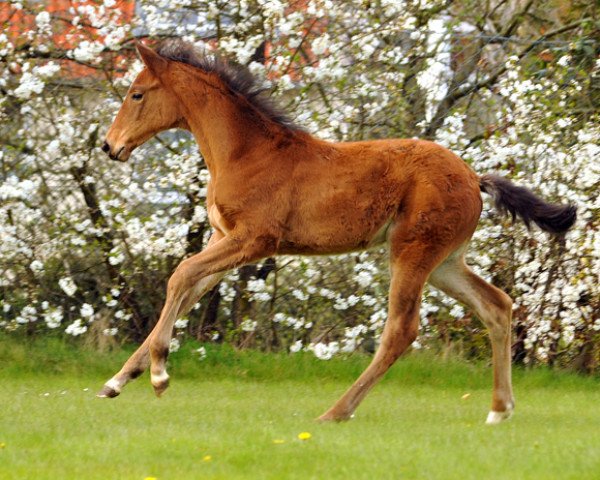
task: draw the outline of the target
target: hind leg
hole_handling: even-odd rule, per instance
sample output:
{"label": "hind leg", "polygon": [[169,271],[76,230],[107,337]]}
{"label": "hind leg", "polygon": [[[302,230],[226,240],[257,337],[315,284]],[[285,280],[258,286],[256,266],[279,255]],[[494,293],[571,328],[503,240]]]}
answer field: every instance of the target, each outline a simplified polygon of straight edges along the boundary
{"label": "hind leg", "polygon": [[411,344],[416,339],[418,332],[420,303],[423,286],[430,272],[447,254],[442,248],[416,242],[406,244],[398,242],[402,246],[395,248],[392,241],[391,256],[391,265],[392,277],[390,287],[388,315],[379,347],[371,363],[350,388],[332,407],[318,419],[322,421],[339,421],[349,419],[359,404],[369,391]]}
{"label": "hind leg", "polygon": [[488,328],[492,346],[493,356],[494,383],[492,405],[486,423],[491,424],[496,424],[510,417],[514,408],[514,402],[511,379],[511,331],[512,301],[509,296],[497,288],[491,285],[475,274],[464,262],[463,251],[459,250],[446,259],[430,276],[429,283],[472,309]]}

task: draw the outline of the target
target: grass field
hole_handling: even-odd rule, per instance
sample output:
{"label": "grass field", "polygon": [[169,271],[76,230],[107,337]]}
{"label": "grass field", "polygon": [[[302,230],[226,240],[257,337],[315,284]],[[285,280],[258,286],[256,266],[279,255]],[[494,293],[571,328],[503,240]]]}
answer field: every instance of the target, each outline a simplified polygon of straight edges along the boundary
{"label": "grass field", "polygon": [[[113,400],[95,398],[95,392],[129,354],[126,350],[105,354],[75,349],[57,341],[22,345],[0,337],[0,479],[207,479],[596,479],[600,478],[600,379],[542,370],[515,372],[516,413],[512,419],[497,427],[483,425],[490,401],[490,372],[488,366],[441,360],[422,354],[413,354],[397,364],[361,405],[354,419],[344,424],[318,424],[313,420],[339,397],[370,359],[358,356],[345,360],[318,361],[310,355],[269,355],[209,346],[208,358],[201,362],[183,350],[171,357],[172,386],[162,399],[154,398],[147,374],[128,386],[120,397]],[[312,437],[302,441],[297,436],[308,431]]]}

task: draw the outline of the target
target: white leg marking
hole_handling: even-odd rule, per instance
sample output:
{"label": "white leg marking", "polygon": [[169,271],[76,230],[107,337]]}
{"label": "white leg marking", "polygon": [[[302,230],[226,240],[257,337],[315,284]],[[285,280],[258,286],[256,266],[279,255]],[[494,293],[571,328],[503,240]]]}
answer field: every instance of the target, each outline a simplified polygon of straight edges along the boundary
{"label": "white leg marking", "polygon": [[105,383],[105,385],[115,391],[115,392],[120,393],[122,387],[121,383],[117,379],[113,377]]}
{"label": "white leg marking", "polygon": [[512,408],[510,408],[505,411],[501,412],[495,411],[490,411],[488,415],[486,420],[486,424],[490,425],[494,425],[498,424],[507,419],[511,417],[512,413]]}
{"label": "white leg marking", "polygon": [[165,370],[159,374],[151,374],[151,383],[154,385],[159,385],[168,380],[169,376]]}

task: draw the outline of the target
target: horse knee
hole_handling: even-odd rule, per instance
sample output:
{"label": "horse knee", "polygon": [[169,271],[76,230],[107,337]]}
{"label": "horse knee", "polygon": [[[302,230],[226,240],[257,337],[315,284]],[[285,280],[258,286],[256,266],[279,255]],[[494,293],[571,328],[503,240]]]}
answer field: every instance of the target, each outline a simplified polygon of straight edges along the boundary
{"label": "horse knee", "polygon": [[169,293],[185,292],[192,288],[197,282],[193,279],[197,274],[196,270],[197,270],[189,260],[184,260],[179,264],[174,272],[169,279],[167,288]]}

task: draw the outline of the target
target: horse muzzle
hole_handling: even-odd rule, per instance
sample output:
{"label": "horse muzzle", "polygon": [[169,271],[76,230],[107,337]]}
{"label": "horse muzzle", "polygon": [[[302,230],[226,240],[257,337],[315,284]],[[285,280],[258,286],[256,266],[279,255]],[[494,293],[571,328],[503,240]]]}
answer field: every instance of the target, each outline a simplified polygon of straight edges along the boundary
{"label": "horse muzzle", "polygon": [[127,161],[131,153],[132,149],[127,148],[125,144],[121,146],[113,149],[110,144],[105,140],[101,148],[106,153],[107,153],[110,159],[119,161],[123,162]]}

